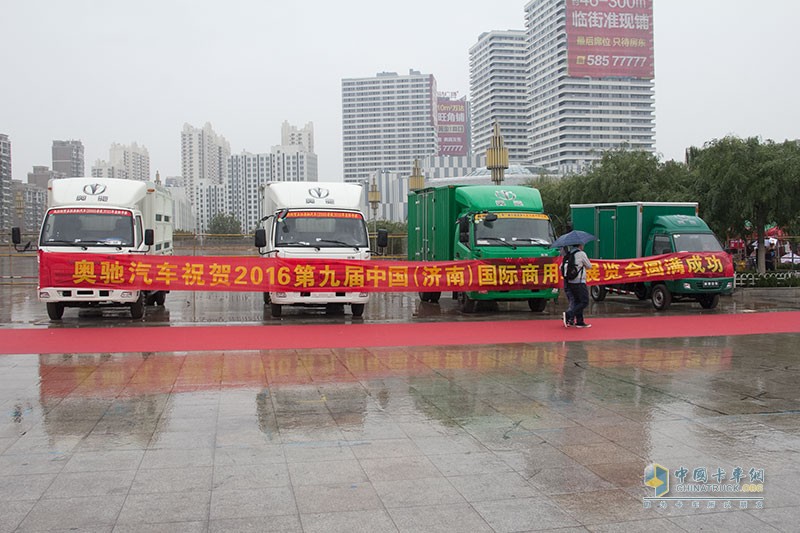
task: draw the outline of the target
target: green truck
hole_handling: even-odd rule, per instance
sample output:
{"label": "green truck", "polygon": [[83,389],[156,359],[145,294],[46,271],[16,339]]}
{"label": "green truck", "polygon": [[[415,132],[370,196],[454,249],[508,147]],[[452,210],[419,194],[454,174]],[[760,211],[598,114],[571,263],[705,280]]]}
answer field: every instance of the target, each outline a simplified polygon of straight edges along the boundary
{"label": "green truck", "polygon": [[[709,227],[698,215],[698,204],[694,202],[628,202],[624,203],[574,204],[570,206],[573,229],[586,231],[596,236],[597,240],[587,244],[585,250],[590,258],[609,260],[638,258],[678,252],[724,252],[720,242]],[[590,294],[595,301],[602,301],[608,292],[631,293],[641,300],[651,299],[653,306],[658,310],[668,309],[672,301],[688,300],[697,301],[704,309],[714,309],[718,304],[720,295],[733,293],[734,279],[730,277],[716,278],[696,278],[665,281],[611,285],[594,285],[590,287]]]}
{"label": "green truck", "polygon": [[[439,261],[513,258],[553,257],[558,255],[558,250],[549,247],[555,237],[549,218],[544,212],[541,196],[537,189],[523,186],[446,185],[409,192],[408,201],[408,259],[412,261]],[[479,301],[527,301],[530,309],[537,312],[544,311],[548,301],[558,297],[558,288],[541,290],[477,291],[453,293],[453,297],[458,300],[462,311],[468,313],[474,312]],[[425,302],[438,302],[441,292],[422,292],[419,297]]]}

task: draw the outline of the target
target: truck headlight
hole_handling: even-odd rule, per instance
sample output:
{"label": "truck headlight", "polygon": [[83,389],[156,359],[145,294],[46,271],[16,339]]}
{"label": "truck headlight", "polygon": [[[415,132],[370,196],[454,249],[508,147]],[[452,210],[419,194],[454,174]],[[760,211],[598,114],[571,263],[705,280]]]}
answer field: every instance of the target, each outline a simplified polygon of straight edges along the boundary
{"label": "truck headlight", "polygon": [[42,299],[49,299],[50,294],[49,293],[45,291],[41,291],[39,294],[39,298]]}
{"label": "truck headlight", "polygon": [[683,285],[683,289],[687,290],[691,290],[691,284],[687,282],[684,282]]}

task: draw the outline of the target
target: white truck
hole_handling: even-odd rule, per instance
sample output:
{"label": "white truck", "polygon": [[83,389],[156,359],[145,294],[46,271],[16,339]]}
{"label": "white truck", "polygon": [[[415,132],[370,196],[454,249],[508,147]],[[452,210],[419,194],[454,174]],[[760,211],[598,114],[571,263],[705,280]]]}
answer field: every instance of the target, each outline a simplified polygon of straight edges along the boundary
{"label": "white truck", "polygon": [[[122,179],[79,177],[50,180],[48,187],[48,208],[45,214],[39,239],[39,249],[47,253],[128,254],[173,255],[173,203],[169,192],[160,183]],[[144,317],[145,305],[164,305],[166,291],[119,290],[103,288],[45,287],[39,286],[38,300],[46,302],[48,315],[53,320],[61,320],[65,307],[129,307],[132,318],[138,319]]]}
{"label": "white truck", "polygon": [[[255,244],[260,254],[269,257],[306,259],[370,260],[372,254],[365,219],[361,209],[364,199],[364,189],[360,184],[313,182],[268,182],[263,189],[261,220],[265,227],[257,229],[255,235]],[[283,305],[304,306],[329,306],[349,304],[353,317],[361,317],[369,297],[367,292],[287,292],[264,293],[264,303],[271,306],[272,317],[281,317]]]}

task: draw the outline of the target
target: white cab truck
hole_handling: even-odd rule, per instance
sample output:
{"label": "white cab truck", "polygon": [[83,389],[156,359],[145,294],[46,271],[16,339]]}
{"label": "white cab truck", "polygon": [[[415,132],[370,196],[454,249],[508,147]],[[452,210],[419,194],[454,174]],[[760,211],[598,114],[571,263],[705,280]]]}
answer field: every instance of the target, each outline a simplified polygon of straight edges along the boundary
{"label": "white cab truck", "polygon": [[[173,255],[173,204],[169,192],[158,183],[123,179],[77,177],[50,180],[48,187],[48,207],[42,225],[39,241],[39,250],[49,253]],[[61,320],[65,307],[129,307],[132,318],[144,317],[145,305],[164,305],[166,291],[144,291],[124,289],[59,287],[39,287],[38,291],[39,300],[46,303],[49,317],[53,320]]]}
{"label": "white cab truck", "polygon": [[[263,188],[262,209],[262,222],[265,226],[256,230],[255,244],[260,254],[269,257],[301,259],[369,260],[372,255],[366,223],[361,208],[364,198],[364,189],[360,184],[316,182],[268,182]],[[361,317],[369,297],[367,292],[287,292],[264,292],[264,304],[270,305],[272,317],[281,317],[283,306],[323,306],[328,308],[338,305],[349,304],[353,316]]]}

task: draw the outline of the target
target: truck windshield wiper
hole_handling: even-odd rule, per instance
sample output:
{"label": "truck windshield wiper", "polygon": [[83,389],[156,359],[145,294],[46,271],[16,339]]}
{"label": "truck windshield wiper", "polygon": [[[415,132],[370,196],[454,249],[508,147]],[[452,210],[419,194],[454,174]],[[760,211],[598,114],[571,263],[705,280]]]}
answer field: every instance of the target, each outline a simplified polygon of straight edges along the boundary
{"label": "truck windshield wiper", "polygon": [[496,237],[479,237],[476,241],[484,240],[488,240],[497,242],[501,243],[506,246],[511,248],[516,249],[515,245],[507,242],[503,239]]}
{"label": "truck windshield wiper", "polygon": [[278,243],[275,245],[276,247],[285,246],[311,246],[311,243],[303,241],[291,241],[289,242],[282,242]]}
{"label": "truck windshield wiper", "polygon": [[515,237],[511,240],[522,241],[528,241],[532,243],[539,244],[550,244],[550,241],[549,241],[545,239],[533,237]]}
{"label": "truck windshield wiper", "polygon": [[317,239],[316,241],[319,243],[329,243],[336,244],[349,247],[353,247],[358,250],[362,247],[367,247],[366,245],[360,244],[353,244],[338,240],[324,239]]}

